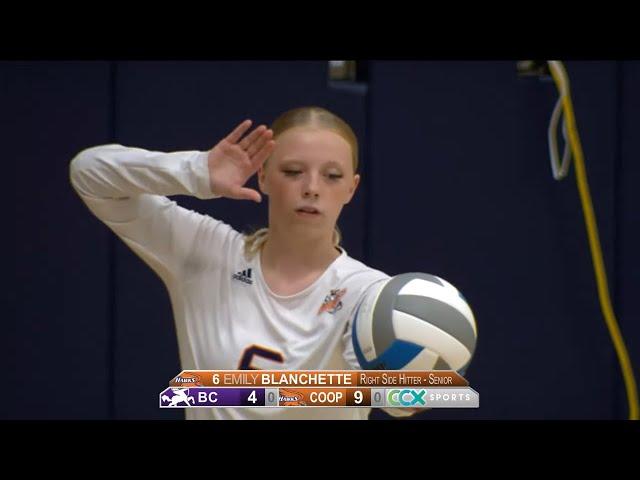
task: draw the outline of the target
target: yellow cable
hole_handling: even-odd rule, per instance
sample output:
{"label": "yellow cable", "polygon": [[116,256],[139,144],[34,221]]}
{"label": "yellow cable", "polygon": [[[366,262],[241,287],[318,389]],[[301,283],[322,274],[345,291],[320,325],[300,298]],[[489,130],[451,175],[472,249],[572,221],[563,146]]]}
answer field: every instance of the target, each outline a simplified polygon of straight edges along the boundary
{"label": "yellow cable", "polygon": [[561,95],[570,143],[574,158],[577,183],[583,210],[597,283],[600,305],[622,369],[629,407],[629,420],[639,420],[638,394],[632,366],[611,303],[595,215],[592,204],[582,150],[571,99],[568,76],[562,62],[549,62],[551,74]]}

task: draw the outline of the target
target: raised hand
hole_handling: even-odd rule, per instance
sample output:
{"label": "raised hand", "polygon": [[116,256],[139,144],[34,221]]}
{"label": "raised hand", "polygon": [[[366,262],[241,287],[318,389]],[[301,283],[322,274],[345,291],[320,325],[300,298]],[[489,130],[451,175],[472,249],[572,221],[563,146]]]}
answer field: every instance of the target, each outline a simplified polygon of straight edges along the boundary
{"label": "raised hand", "polygon": [[210,150],[208,157],[208,162],[211,190],[216,194],[227,198],[252,200],[256,202],[261,202],[261,195],[257,190],[243,187],[246,183],[256,172],[273,151],[276,142],[272,140],[273,132],[263,125],[256,128],[242,139],[252,124],[252,120],[245,120],[240,124],[226,137]]}

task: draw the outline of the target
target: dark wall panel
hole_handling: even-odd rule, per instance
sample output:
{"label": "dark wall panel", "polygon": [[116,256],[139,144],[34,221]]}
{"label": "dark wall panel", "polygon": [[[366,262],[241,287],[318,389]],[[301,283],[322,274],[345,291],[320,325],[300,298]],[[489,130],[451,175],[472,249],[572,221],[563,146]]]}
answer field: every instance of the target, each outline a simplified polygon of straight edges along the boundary
{"label": "dark wall panel", "polygon": [[[515,62],[374,62],[372,78],[372,129],[370,138],[374,172],[372,199],[373,223],[379,227],[370,231],[371,259],[387,272],[423,271],[442,276],[460,288],[474,309],[480,331],[476,357],[466,375],[482,396],[482,408],[476,411],[430,413],[431,418],[612,418],[612,391],[617,384],[612,348],[601,317],[582,216],[573,174],[562,183],[552,180],[545,134],[556,97],[554,84],[516,77]],[[611,62],[567,64],[573,83],[576,107],[606,259],[612,260],[613,225],[612,221],[615,138],[615,69]]]}
{"label": "dark wall panel", "polygon": [[16,278],[9,290],[11,310],[7,332],[3,337],[3,352],[10,352],[5,363],[5,380],[13,393],[2,397],[0,411],[3,418],[42,419],[73,419],[106,418],[108,405],[107,360],[107,317],[108,307],[107,284],[107,249],[108,233],[79,200],[69,183],[69,161],[78,151],[92,144],[104,143],[108,138],[109,66],[107,62],[0,62],[0,121],[5,159],[13,168],[13,196],[9,210],[13,228],[4,235],[13,236],[13,248],[5,250],[14,263]]}

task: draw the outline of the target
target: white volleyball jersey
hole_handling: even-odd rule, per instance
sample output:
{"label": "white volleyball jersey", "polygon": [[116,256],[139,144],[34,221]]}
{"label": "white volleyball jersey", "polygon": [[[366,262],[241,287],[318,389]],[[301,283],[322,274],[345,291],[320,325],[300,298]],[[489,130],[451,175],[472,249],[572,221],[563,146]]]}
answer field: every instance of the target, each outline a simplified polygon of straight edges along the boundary
{"label": "white volleyball jersey", "polygon": [[[351,327],[356,307],[369,287],[390,277],[349,257],[345,250],[314,283],[295,295],[279,296],[270,291],[263,278],[259,254],[248,260],[243,256],[244,236],[220,220],[183,208],[165,196],[181,194],[207,199],[216,197],[210,190],[207,152],[192,151],[163,153],[111,144],[90,148],[79,153],[71,162],[70,171],[72,185],[90,210],[116,234],[160,276],[169,291],[177,333],[181,368],[186,370],[264,369],[279,370],[339,370],[359,368],[351,342]],[[314,408],[244,408],[186,408],[186,419],[366,419],[371,409],[322,407]],[[389,408],[389,413],[402,417],[404,412]]]}

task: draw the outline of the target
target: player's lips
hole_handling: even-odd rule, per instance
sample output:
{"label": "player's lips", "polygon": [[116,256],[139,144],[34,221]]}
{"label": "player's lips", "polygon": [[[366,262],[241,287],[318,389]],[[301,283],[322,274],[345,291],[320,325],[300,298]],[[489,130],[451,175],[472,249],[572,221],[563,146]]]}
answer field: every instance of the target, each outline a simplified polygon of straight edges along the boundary
{"label": "player's lips", "polygon": [[304,206],[296,209],[297,214],[313,216],[321,214],[319,210],[317,208],[309,206]]}

